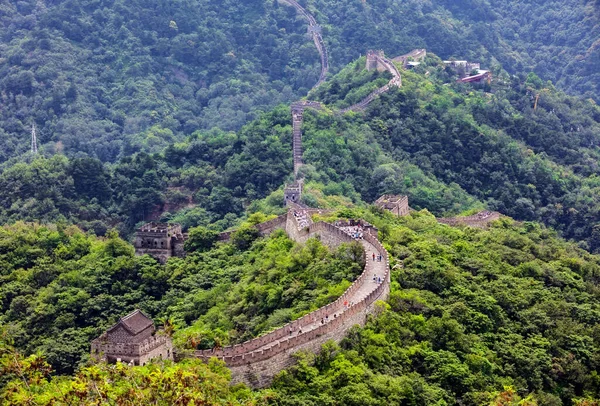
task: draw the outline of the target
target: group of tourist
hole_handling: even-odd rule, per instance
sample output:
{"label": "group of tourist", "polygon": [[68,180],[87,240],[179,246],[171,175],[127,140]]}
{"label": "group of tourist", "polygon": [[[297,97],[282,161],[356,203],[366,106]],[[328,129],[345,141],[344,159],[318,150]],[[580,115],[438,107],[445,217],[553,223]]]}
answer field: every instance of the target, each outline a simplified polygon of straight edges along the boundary
{"label": "group of tourist", "polygon": [[350,227],[350,228],[349,232],[352,237],[353,238],[357,240],[362,239],[363,239],[363,230],[362,226],[356,226],[354,227]]}
{"label": "group of tourist", "polygon": [[293,213],[298,225],[298,228],[301,229],[308,227],[310,224],[308,213],[305,211],[301,211],[299,212],[295,210],[294,209]]}

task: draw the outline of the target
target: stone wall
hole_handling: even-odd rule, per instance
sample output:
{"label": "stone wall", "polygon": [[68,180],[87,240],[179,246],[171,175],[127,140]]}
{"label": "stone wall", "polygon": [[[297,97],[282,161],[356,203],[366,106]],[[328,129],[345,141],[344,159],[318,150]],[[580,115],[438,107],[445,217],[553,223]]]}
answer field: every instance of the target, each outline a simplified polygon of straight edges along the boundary
{"label": "stone wall", "polygon": [[[91,351],[93,357],[106,359],[106,361],[111,362],[121,361],[127,363],[133,361],[135,365],[143,365],[151,359],[160,356],[165,359],[173,359],[173,352],[171,339],[163,335],[155,335],[147,338],[143,341],[139,343],[124,343],[102,342],[101,338],[92,341]],[[107,358],[106,354],[110,354]]]}
{"label": "stone wall", "polygon": [[173,252],[174,256],[179,257],[184,257],[186,254],[184,247],[184,245],[186,237],[178,239],[174,239],[173,244]]}
{"label": "stone wall", "polygon": [[262,223],[256,225],[256,227],[262,236],[265,236],[270,234],[274,231],[278,229],[285,229],[286,223],[289,214],[285,214],[266,222]]}
{"label": "stone wall", "polygon": [[164,336],[154,336],[155,340],[151,342],[147,342],[146,344],[141,346],[140,350],[142,354],[140,357],[139,362],[140,365],[145,365],[149,361],[155,358],[174,360],[172,341],[168,337]]}
{"label": "stone wall", "polygon": [[[274,231],[278,229],[285,229],[288,216],[287,213],[271,220],[255,225],[255,227],[259,232],[263,236],[269,235]],[[226,242],[230,240],[232,234],[237,230],[229,230],[231,231],[221,232],[218,237],[218,241]]]}
{"label": "stone wall", "polygon": [[266,359],[255,361],[250,361],[245,364],[230,367],[232,374],[232,383],[236,383],[243,382],[252,386],[260,388],[270,385],[275,375],[284,369],[291,367],[295,364],[295,359],[291,356],[298,351],[309,351],[315,353],[319,352],[323,344],[330,340],[339,343],[346,335],[349,329],[355,325],[364,325],[370,310],[362,306],[355,306],[351,316],[337,318],[328,323],[325,328],[318,331],[311,331],[305,337],[293,338],[273,349],[274,355]]}
{"label": "stone wall", "polygon": [[[352,296],[364,283],[368,283],[370,276],[367,264],[361,274],[337,300],[281,327],[264,335],[240,344],[219,349],[196,351],[194,356],[207,360],[213,356],[225,361],[232,371],[233,382],[244,382],[253,387],[264,387],[271,382],[275,374],[295,363],[291,355],[298,350],[318,351],[323,343],[329,340],[340,341],[353,325],[364,325],[368,315],[374,311],[374,302],[388,298],[390,286],[390,270],[388,254],[375,235],[364,233],[364,239],[375,247],[382,255],[385,262],[385,272],[382,282],[364,298],[357,303],[352,302],[347,308],[346,304]],[[292,213],[286,215],[286,230],[291,238],[299,242],[303,242],[312,237],[318,237],[326,245],[334,247],[353,240],[349,235],[334,225],[323,222],[317,222],[302,230],[298,230]],[[303,333],[301,331],[302,326],[314,324],[327,316],[329,321]],[[276,224],[283,224],[281,218]],[[289,332],[299,332],[293,336]]]}
{"label": "stone wall", "polygon": [[426,49],[415,49],[408,53],[397,57],[392,59],[395,63],[396,62],[402,63],[405,68],[410,60],[417,61],[421,61],[426,58],[427,52],[426,54]]}
{"label": "stone wall", "polygon": [[445,224],[451,226],[455,226],[464,225],[472,227],[483,228],[487,226],[492,222],[501,219],[501,213],[496,212],[483,211],[472,216],[461,217],[443,218],[439,218],[436,220],[440,223]]}

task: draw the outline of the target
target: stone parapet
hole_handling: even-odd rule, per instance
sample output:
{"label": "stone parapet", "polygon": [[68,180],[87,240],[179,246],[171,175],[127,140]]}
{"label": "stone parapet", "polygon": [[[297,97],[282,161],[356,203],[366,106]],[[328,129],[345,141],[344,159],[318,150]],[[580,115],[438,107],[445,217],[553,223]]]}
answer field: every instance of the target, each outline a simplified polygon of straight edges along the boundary
{"label": "stone parapet", "polygon": [[[139,359],[159,348],[166,348],[171,349],[171,342],[170,338],[164,335],[155,335],[139,343],[119,343],[109,342],[99,338],[92,341],[91,349],[92,355],[96,357],[105,358],[107,354],[114,358],[118,357],[121,358],[126,359],[130,358]],[[169,350],[169,354],[172,355],[172,354]]]}

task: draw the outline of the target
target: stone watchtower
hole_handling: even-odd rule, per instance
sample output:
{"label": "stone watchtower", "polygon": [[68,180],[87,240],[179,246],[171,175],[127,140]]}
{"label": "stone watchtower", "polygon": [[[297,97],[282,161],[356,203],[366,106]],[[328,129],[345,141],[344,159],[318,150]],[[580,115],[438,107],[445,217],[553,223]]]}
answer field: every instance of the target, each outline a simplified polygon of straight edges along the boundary
{"label": "stone watchtower", "polygon": [[286,185],[284,191],[284,205],[288,206],[295,204],[300,204],[301,197],[302,193],[302,181],[297,181],[289,185]]}
{"label": "stone watchtower", "polygon": [[180,224],[154,223],[147,223],[137,230],[134,244],[136,255],[141,255],[148,254],[155,258],[159,261],[164,264],[168,258],[175,256],[181,257],[185,255],[183,245],[187,236],[182,233]]}
{"label": "stone watchtower", "polygon": [[124,362],[138,366],[144,365],[153,358],[173,360],[172,340],[165,335],[156,335],[154,322],[140,310],[136,310],[121,319],[99,337],[92,341],[91,354],[93,358],[111,363]]}
{"label": "stone watchtower", "polygon": [[381,50],[368,50],[366,57],[366,69],[370,71],[371,70],[375,69],[379,71],[385,71],[386,67],[382,64],[381,60],[384,56],[384,52]]}
{"label": "stone watchtower", "polygon": [[392,195],[382,195],[375,203],[376,206],[385,210],[391,211],[392,213],[398,216],[404,216],[409,214],[410,210],[408,203],[408,196]]}

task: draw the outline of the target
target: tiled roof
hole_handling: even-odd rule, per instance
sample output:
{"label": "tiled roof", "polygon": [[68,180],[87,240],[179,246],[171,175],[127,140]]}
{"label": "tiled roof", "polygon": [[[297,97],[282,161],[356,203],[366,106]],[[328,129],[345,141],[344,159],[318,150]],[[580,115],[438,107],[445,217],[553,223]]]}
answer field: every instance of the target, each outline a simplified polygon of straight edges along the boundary
{"label": "tiled roof", "polygon": [[107,331],[111,331],[121,325],[133,335],[137,335],[138,334],[150,326],[153,325],[153,321],[140,310],[138,309],[133,312],[119,319],[119,321]]}
{"label": "tiled roof", "polygon": [[120,320],[132,333],[137,334],[152,325],[153,325],[153,321],[142,312],[138,309],[128,315],[124,317]]}

